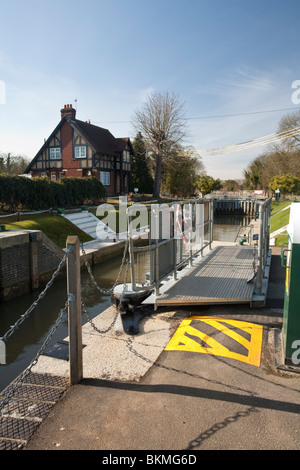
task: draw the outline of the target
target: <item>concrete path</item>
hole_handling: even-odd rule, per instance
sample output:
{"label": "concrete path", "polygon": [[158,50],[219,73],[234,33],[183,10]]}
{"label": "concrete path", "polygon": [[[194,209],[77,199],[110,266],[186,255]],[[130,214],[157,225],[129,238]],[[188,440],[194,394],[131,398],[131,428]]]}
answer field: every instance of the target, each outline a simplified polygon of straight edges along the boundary
{"label": "concrete path", "polygon": [[[100,335],[89,325],[85,325],[83,330],[84,378],[80,384],[69,388],[36,430],[24,450],[58,450],[69,449],[100,450],[113,451],[137,451],[183,451],[191,455],[200,450],[252,449],[259,450],[300,450],[299,419],[300,407],[300,374],[295,371],[289,371],[276,368],[281,359],[278,355],[275,340],[281,335],[285,271],[280,266],[280,252],[274,247],[271,268],[267,304],[263,309],[251,309],[247,305],[215,306],[174,311],[161,309],[141,321],[139,334],[131,337],[123,334],[119,324],[108,334]],[[184,319],[213,317],[224,323],[229,319],[262,326],[263,333],[259,365],[254,365],[229,357],[198,352],[191,350],[166,350],[166,346]],[[68,363],[65,359],[39,358],[36,371],[45,370],[63,375],[68,373]],[[113,308],[108,310],[95,320],[102,329],[111,322],[114,314]]]}

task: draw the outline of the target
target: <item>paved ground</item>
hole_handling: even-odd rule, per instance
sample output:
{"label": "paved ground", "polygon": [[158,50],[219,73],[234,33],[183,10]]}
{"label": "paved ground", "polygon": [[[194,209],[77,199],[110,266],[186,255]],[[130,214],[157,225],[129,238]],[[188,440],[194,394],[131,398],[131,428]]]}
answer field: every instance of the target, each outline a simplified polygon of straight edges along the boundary
{"label": "paved ground", "polygon": [[[277,248],[273,250],[267,304],[264,309],[252,309],[247,305],[215,306],[174,311],[161,310],[141,321],[139,334],[133,337],[120,334],[100,335],[85,324],[83,336],[84,348],[84,378],[80,384],[69,388],[36,430],[24,450],[56,450],[71,449],[98,450],[170,450],[195,452],[199,450],[253,449],[257,450],[300,449],[299,425],[300,421],[300,373],[276,369],[278,358],[274,342],[274,334],[281,329],[285,271],[281,267]],[[212,348],[225,332],[216,329],[214,334],[206,332],[210,339],[203,335],[201,318],[219,319],[213,326],[226,325],[228,319],[261,325],[263,330],[260,361],[257,366],[234,357],[204,353],[204,345],[209,343]],[[193,335],[193,329],[185,332],[182,340],[177,341],[178,349],[165,349],[171,338],[184,319],[192,320],[190,326],[201,332]],[[50,372],[53,367],[58,371],[58,359],[44,357],[37,366]],[[237,326],[230,334],[232,339],[242,336],[241,345],[246,348],[250,333],[242,334]],[[68,361],[60,360],[62,374],[67,373]],[[109,322],[113,312],[109,310],[105,321]],[[185,343],[191,345],[197,343],[196,349],[185,347]],[[241,350],[234,352],[246,356]]]}

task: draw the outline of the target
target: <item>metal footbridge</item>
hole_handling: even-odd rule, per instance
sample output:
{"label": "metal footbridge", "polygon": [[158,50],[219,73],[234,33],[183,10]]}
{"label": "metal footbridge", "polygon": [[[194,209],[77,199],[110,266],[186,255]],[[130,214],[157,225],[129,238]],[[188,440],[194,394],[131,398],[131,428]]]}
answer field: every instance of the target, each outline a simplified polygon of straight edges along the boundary
{"label": "metal footbridge", "polygon": [[[140,296],[144,293],[145,297],[141,304],[145,306],[152,306],[156,309],[161,306],[171,306],[176,307],[194,305],[249,303],[251,307],[263,307],[265,304],[271,255],[269,247],[269,236],[271,199],[256,202],[257,210],[255,217],[248,225],[241,228],[243,234],[240,238],[238,233],[235,242],[213,242],[214,201],[206,199],[151,206],[149,225],[150,229],[144,236],[144,246],[134,246],[131,236],[129,246],[131,278],[131,284],[127,286],[129,296],[134,293]],[[136,216],[138,208],[134,205],[128,213],[130,226]]]}
{"label": "metal footbridge", "polygon": [[156,306],[213,304],[222,303],[245,303],[252,302],[254,287],[252,282],[253,266],[253,250],[245,246],[218,246],[210,251],[207,255],[194,262],[195,266],[192,269],[184,270],[180,279],[166,283],[160,291],[160,295],[153,299]]}

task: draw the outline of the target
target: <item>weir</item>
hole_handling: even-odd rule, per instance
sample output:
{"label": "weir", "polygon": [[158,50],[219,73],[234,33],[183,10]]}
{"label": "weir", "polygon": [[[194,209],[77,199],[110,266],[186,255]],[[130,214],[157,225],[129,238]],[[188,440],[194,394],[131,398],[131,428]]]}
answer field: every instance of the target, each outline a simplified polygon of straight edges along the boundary
{"label": "weir", "polygon": [[259,202],[255,199],[233,199],[222,198],[218,199],[214,199],[214,213],[217,215],[229,215],[233,214],[248,215],[254,217],[258,215]]}

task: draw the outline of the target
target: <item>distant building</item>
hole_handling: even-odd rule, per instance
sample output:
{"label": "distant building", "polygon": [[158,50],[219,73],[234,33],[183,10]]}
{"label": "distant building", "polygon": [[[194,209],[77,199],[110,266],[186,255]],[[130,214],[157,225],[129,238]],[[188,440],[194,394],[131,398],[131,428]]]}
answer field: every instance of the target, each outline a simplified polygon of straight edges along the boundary
{"label": "distant building", "polygon": [[130,191],[131,173],[131,161],[133,154],[133,149],[129,138],[115,138],[108,130],[94,125],[89,122],[84,122],[76,119],[76,111],[69,103],[61,111],[61,120],[24,172],[34,177],[49,177],[53,182],[63,177],[79,177],[94,176],[102,182],[108,195],[115,195],[126,194]]}

